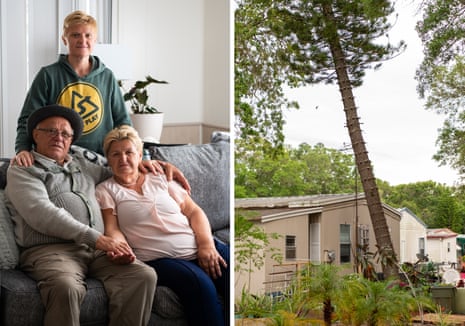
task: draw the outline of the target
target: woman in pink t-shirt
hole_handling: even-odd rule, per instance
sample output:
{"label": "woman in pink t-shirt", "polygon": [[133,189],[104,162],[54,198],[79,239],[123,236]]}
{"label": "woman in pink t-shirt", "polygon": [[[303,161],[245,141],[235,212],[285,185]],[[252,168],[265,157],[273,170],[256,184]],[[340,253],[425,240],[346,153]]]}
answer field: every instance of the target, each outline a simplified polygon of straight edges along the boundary
{"label": "woman in pink t-shirt", "polygon": [[178,296],[185,309],[186,316],[190,325],[223,325],[229,322],[228,314],[224,310],[218,293],[225,301],[224,307],[228,313],[229,306],[229,247],[213,238],[209,222],[204,212],[181,186],[173,181],[168,182],[164,175],[141,174],[138,169],[142,156],[143,144],[136,131],[131,126],[121,126],[111,131],[104,140],[104,152],[114,176],[98,185],[96,192],[105,224],[105,234],[128,243],[134,252],[130,255],[117,256],[112,252],[107,253],[111,258],[122,263],[131,263],[136,257],[155,268],[158,275],[158,284],[170,287]]}

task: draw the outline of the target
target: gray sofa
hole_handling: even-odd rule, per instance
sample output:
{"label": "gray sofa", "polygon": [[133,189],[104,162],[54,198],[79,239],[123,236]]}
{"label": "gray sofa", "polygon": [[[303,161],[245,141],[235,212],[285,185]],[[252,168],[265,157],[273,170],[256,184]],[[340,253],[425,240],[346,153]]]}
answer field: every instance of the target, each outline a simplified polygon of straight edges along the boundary
{"label": "gray sofa", "polygon": [[[153,158],[164,160],[172,163],[181,169],[191,184],[193,198],[206,212],[211,224],[214,235],[223,242],[229,243],[230,208],[229,204],[230,164],[230,146],[229,135],[225,133],[214,133],[210,144],[196,145],[169,146],[150,144],[145,144]],[[10,159],[0,159],[0,308],[0,326],[37,326],[42,325],[44,310],[35,281],[30,278],[17,268],[19,250],[14,240],[13,225],[4,204],[4,190],[6,182],[5,174]],[[178,302],[177,297],[168,287],[157,286],[150,325],[188,325],[184,318],[182,305]],[[101,283],[94,279],[87,279],[88,290],[81,309],[81,325],[107,325],[107,299],[105,291]],[[102,157],[88,151],[84,151],[91,160],[95,160],[99,164],[103,164]],[[82,150],[74,146],[72,150]]]}

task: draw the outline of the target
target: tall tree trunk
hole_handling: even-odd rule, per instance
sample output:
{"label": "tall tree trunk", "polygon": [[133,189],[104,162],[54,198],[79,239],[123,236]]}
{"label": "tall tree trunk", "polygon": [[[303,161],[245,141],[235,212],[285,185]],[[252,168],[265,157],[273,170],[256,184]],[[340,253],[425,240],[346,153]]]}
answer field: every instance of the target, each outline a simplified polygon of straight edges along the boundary
{"label": "tall tree trunk", "polygon": [[[396,256],[394,251],[376,182],[363,137],[359,119],[347,68],[346,59],[336,29],[333,29],[334,33],[328,39],[329,45],[336,71],[339,88],[341,95],[346,116],[346,122],[349,133],[357,167],[366,198],[371,220],[373,226],[379,253],[384,256],[383,261],[396,262]],[[323,13],[327,21],[334,23],[335,19],[333,11],[330,3],[326,2],[323,6]],[[385,277],[397,277],[397,267],[393,264],[389,263],[385,265],[382,264]]]}

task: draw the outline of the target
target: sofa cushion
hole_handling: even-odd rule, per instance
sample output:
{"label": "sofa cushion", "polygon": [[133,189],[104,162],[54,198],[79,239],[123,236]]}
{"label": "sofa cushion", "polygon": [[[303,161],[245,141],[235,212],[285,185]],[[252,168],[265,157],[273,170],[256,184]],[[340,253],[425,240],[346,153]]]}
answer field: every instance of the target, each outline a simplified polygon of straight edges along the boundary
{"label": "sofa cushion", "polygon": [[[0,324],[4,326],[21,326],[25,325],[36,326],[41,326],[43,321],[44,309],[35,281],[30,278],[24,273],[18,270],[2,270],[0,275],[2,291],[1,289],[2,312]],[[94,279],[87,279],[87,292],[81,307],[81,325],[108,325],[108,300],[102,283]]]}
{"label": "sofa cushion", "polygon": [[169,287],[163,286],[157,286],[155,294],[153,307],[152,311],[161,317],[169,319],[182,318],[184,317],[183,307],[179,300],[178,296]]}
{"label": "sofa cushion", "polygon": [[14,227],[8,211],[5,205],[5,201],[4,190],[0,188],[0,253],[1,251],[0,260],[0,269],[11,269],[16,267],[18,263],[19,259],[19,250],[14,237]]}
{"label": "sofa cushion", "polygon": [[[38,326],[42,325],[44,309],[37,286],[35,281],[19,270],[0,270],[2,311],[0,311],[0,325],[7,326],[24,326],[22,325]],[[87,286],[87,292],[81,307],[81,325],[107,325],[108,305],[108,301],[105,290],[102,283],[94,279],[90,278],[86,280]],[[156,315],[165,319],[171,320],[176,324],[184,320],[184,315],[183,308],[174,292],[169,288],[162,286],[158,286],[156,290],[153,311]],[[8,312],[8,319],[4,312]]]}
{"label": "sofa cushion", "polygon": [[[229,203],[230,189],[230,145],[229,136],[224,133],[214,133],[212,137],[212,142],[207,144],[195,145],[181,145],[177,146],[152,144],[146,147],[149,149],[152,159],[156,159],[166,161],[171,163],[180,169],[188,180],[192,189],[191,194],[194,201],[204,210],[208,217],[211,225],[214,232],[220,230],[229,228],[230,207]],[[229,243],[229,235],[224,239],[220,239]]]}
{"label": "sofa cushion", "polygon": [[6,158],[1,158],[0,161],[0,189],[4,189],[6,185],[6,174],[9,163],[10,160]]}
{"label": "sofa cushion", "polygon": [[1,286],[1,295],[2,307],[0,324],[6,326],[16,326],[23,325],[38,326],[42,325],[43,315],[43,306],[41,302],[40,296],[37,290],[36,283],[22,272],[18,270],[0,270]]}

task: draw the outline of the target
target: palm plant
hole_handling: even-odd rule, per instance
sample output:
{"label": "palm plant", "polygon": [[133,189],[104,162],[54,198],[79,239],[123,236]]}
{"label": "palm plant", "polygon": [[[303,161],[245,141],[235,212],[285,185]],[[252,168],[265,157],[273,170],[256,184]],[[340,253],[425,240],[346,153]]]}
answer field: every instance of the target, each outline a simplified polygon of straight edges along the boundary
{"label": "palm plant", "polygon": [[404,325],[409,324],[412,314],[417,311],[419,304],[423,306],[431,306],[431,301],[429,297],[421,295],[413,296],[411,291],[407,288],[403,288],[398,281],[372,281],[357,275],[353,275],[345,279],[344,284],[335,300],[335,314],[342,324],[358,326],[363,325],[371,326],[382,325]]}
{"label": "palm plant", "polygon": [[305,302],[314,302],[316,301],[322,303],[323,317],[325,325],[330,326],[331,325],[333,310],[333,300],[337,297],[342,285],[341,279],[342,279],[338,272],[339,267],[329,264],[324,264],[320,265],[309,265],[308,268],[304,269],[299,276],[298,280],[303,288],[309,289],[306,291]]}

